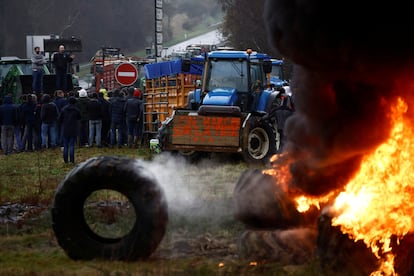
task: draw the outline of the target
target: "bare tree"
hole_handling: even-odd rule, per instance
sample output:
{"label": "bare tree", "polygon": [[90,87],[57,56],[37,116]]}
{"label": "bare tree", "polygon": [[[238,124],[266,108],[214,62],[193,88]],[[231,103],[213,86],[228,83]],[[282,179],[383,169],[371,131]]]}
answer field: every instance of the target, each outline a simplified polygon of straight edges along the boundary
{"label": "bare tree", "polygon": [[72,12],[74,13],[70,13],[67,18],[66,23],[63,27],[59,35],[61,37],[63,37],[64,32],[68,29],[71,28],[76,21],[80,14],[80,11],[78,10],[76,10]]}
{"label": "bare tree", "polygon": [[222,33],[228,40],[232,46],[238,49],[244,49],[251,48],[258,51],[265,52],[273,56],[278,57],[278,53],[272,48],[268,40],[264,22],[263,13],[264,0],[257,0],[254,5],[251,5],[251,1],[245,0],[217,0],[221,5],[224,12],[224,21],[221,28]]}
{"label": "bare tree", "polygon": [[[38,0],[34,1],[28,0],[11,1],[5,0],[0,0],[0,55],[8,55],[25,56],[26,46],[24,42],[24,37],[31,34],[35,35],[54,34],[67,37],[74,36],[82,40],[83,51],[77,54],[77,62],[87,61],[102,46],[120,47],[124,52],[134,52],[149,46],[146,37],[154,37],[154,0],[90,0],[86,1],[82,0]],[[191,0],[164,0],[164,10],[166,23],[178,13],[186,15],[189,26],[193,28],[220,8],[216,0],[206,0],[199,2]],[[169,30],[171,26],[164,24],[164,34],[166,39],[171,40],[176,39]],[[178,10],[178,6],[183,7]]]}

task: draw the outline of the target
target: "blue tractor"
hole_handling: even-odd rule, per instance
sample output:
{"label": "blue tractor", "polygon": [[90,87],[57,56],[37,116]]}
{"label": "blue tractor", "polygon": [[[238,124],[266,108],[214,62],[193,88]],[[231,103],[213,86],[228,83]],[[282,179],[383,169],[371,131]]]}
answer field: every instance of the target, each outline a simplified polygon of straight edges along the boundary
{"label": "blue tractor", "polygon": [[283,87],[285,90],[290,88],[289,87],[289,82],[286,80],[283,68],[284,66],[284,61],[280,59],[271,59],[272,65],[272,70],[270,74],[270,84],[275,90],[279,89]]}
{"label": "blue tractor", "polygon": [[278,144],[277,128],[273,119],[269,117],[269,113],[277,102],[278,91],[267,89],[269,82],[269,75],[272,70],[272,59],[266,54],[255,52],[250,49],[246,51],[215,51],[207,53],[203,56],[188,62],[183,61],[183,71],[188,71],[194,62],[198,64],[202,63],[204,67],[199,87],[189,93],[187,108],[177,109],[163,122],[158,135],[160,146],[163,151],[173,151],[191,157],[213,152],[223,152],[240,153],[247,163],[267,163],[272,155],[276,153]]}

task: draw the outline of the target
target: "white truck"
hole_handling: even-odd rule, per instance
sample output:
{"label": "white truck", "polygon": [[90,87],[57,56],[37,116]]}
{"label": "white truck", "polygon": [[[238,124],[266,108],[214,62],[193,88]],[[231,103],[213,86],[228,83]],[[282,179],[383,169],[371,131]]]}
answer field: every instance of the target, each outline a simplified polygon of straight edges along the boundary
{"label": "white truck", "polygon": [[58,39],[60,37],[56,35],[26,35],[26,58],[30,60],[33,54],[34,48],[35,47],[37,46],[41,48],[40,49],[41,53],[45,55],[45,56],[49,61],[52,57],[52,53],[47,52],[45,51],[44,40],[54,39]]}

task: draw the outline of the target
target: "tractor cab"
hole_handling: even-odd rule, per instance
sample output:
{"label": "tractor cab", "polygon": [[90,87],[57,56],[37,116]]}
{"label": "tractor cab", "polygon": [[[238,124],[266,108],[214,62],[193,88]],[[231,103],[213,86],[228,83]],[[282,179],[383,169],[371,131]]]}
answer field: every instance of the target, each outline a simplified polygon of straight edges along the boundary
{"label": "tractor cab", "polygon": [[[238,106],[242,112],[253,111],[263,111],[263,104],[260,105],[262,95],[267,93],[263,89],[266,85],[267,80],[266,75],[272,70],[270,58],[266,55],[249,50],[247,51],[214,51],[205,55],[205,61],[201,87],[192,92],[189,98],[189,108],[196,109],[203,105],[220,106]],[[256,88],[260,88],[259,92]]]}

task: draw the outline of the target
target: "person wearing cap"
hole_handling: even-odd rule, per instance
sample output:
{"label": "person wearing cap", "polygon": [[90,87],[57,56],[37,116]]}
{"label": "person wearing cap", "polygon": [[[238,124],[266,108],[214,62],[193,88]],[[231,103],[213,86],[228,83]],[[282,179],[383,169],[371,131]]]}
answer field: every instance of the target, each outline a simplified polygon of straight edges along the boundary
{"label": "person wearing cap", "polygon": [[75,163],[75,145],[77,137],[77,130],[78,132],[77,125],[81,118],[80,110],[76,106],[76,102],[77,102],[76,98],[72,96],[68,100],[68,104],[62,110],[57,120],[62,124],[63,128],[63,159],[65,163],[69,162],[73,164]]}
{"label": "person wearing cap", "polygon": [[139,89],[135,89],[132,98],[127,99],[125,106],[125,112],[127,126],[128,140],[128,147],[132,148],[132,147],[136,146],[138,142],[141,135],[142,129],[140,126],[142,125],[142,118],[143,104],[141,98],[140,100],[141,95],[141,91]]}
{"label": "person wearing cap", "polygon": [[89,121],[88,108],[87,108],[89,100],[87,91],[86,90],[82,88],[78,93],[79,93],[79,97],[76,104],[81,113],[81,119],[79,124],[78,141],[78,145],[81,147],[88,147],[89,133]]}

